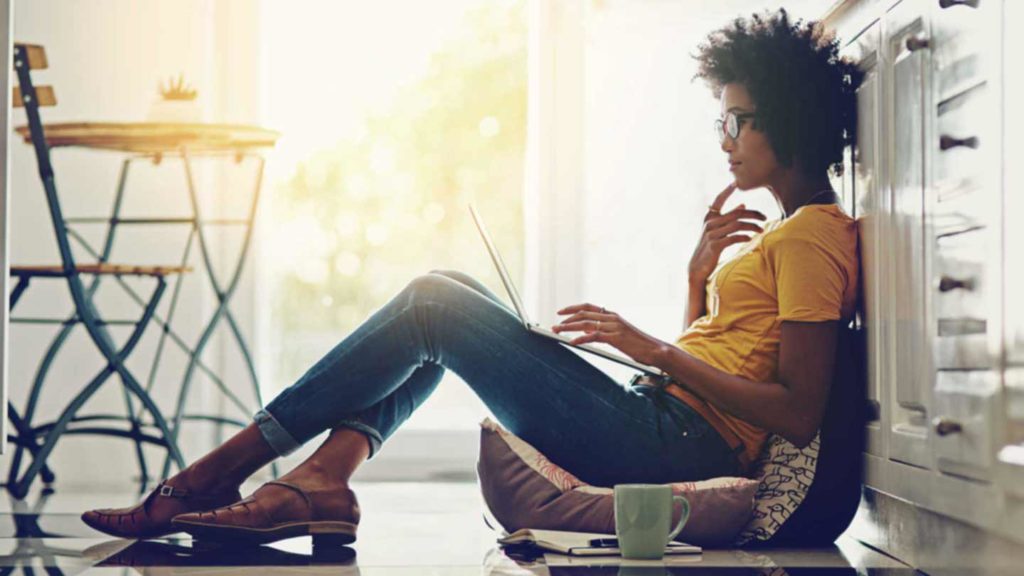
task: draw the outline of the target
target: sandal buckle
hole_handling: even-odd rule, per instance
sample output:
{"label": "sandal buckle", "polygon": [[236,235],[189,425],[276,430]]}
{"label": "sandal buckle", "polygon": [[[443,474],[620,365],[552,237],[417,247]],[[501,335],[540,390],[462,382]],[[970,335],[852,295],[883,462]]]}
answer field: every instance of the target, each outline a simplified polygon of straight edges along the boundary
{"label": "sandal buckle", "polygon": [[168,485],[162,485],[159,490],[159,495],[166,497],[173,497],[174,488]]}

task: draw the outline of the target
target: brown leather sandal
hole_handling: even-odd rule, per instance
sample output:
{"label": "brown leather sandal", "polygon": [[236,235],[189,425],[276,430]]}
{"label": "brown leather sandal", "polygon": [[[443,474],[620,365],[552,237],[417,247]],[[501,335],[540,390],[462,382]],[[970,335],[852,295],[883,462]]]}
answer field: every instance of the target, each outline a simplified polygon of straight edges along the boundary
{"label": "brown leather sandal", "polygon": [[[208,494],[196,493],[192,491],[167,485],[165,479],[139,504],[130,508],[89,510],[80,516],[84,523],[97,530],[116,537],[142,539],[160,537],[180,531],[172,525],[171,521],[175,516],[185,513],[211,509],[239,500],[241,496],[239,490]],[[177,506],[177,510],[171,510],[163,520],[151,518],[151,507],[158,498],[172,499]]]}
{"label": "brown leather sandal", "polygon": [[[312,536],[314,546],[340,546],[355,542],[360,513],[354,492],[350,489],[328,492],[308,491],[287,482],[271,481],[264,484],[250,496],[231,505],[213,510],[179,515],[173,519],[172,523],[176,529],[191,534],[194,539],[236,544],[262,544],[299,536]],[[261,491],[273,486],[288,488],[301,498],[293,498],[272,514],[261,505],[259,497]]]}

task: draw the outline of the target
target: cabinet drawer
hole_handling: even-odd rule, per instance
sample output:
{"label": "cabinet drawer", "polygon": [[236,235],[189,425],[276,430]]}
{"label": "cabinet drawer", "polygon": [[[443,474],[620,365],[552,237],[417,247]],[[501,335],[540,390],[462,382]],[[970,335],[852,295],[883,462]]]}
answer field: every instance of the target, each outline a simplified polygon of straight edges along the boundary
{"label": "cabinet drawer", "polygon": [[[934,288],[935,316],[939,319],[977,318],[986,316],[988,291],[985,277],[988,242],[990,234],[989,229],[981,228],[936,238],[935,245]],[[956,327],[950,326],[947,333]]]}
{"label": "cabinet drawer", "polygon": [[989,287],[991,232],[985,227],[937,237],[934,244],[933,271],[933,316],[935,323],[935,366],[941,369],[977,369],[990,368],[998,365],[998,354],[992,352],[990,327],[992,291]]}
{"label": "cabinet drawer", "polygon": [[[971,187],[964,185],[955,189],[933,186],[932,191],[936,198],[929,205],[929,223],[935,236],[953,235],[966,230],[978,229],[994,223],[998,223],[1001,219],[998,192],[998,188],[984,187]],[[966,179],[953,184],[966,184]]]}
{"label": "cabinet drawer", "polygon": [[1000,419],[997,412],[1001,404],[999,390],[999,376],[997,371],[941,371],[937,372],[934,407],[935,416],[931,422],[938,469],[948,473],[984,480],[990,476],[995,454],[992,428]]}
{"label": "cabinet drawer", "polygon": [[960,91],[966,86],[990,77],[993,73],[992,67],[997,64],[999,51],[998,34],[993,34],[992,30],[998,30],[999,24],[998,18],[999,4],[996,0],[978,0],[976,8],[966,4],[953,5],[943,8],[941,0],[931,0],[934,4],[932,15],[932,37],[929,44],[932,48],[937,94],[940,99]]}
{"label": "cabinet drawer", "polygon": [[998,165],[998,130],[991,110],[995,103],[988,82],[983,82],[938,103],[937,112],[935,140],[932,144],[934,152],[934,184],[939,201],[958,194],[992,190],[996,182],[993,177]]}
{"label": "cabinet drawer", "polygon": [[[983,332],[969,333],[965,332],[955,336],[937,337],[935,341],[935,366],[939,369],[957,370],[962,369],[989,369],[998,365],[996,358],[989,350],[989,335]],[[987,330],[987,319],[958,319],[941,321],[940,324],[975,324],[982,330]]]}

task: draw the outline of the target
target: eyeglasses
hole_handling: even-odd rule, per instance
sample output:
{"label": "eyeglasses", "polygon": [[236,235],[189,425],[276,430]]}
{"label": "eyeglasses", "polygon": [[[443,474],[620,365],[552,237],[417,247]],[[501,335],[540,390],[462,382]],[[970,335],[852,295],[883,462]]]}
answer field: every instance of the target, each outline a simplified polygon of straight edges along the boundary
{"label": "eyeglasses", "polygon": [[723,118],[714,120],[714,130],[721,144],[725,141],[726,136],[735,140],[739,135],[743,122],[757,115],[753,113],[743,113],[737,114],[729,111]]}

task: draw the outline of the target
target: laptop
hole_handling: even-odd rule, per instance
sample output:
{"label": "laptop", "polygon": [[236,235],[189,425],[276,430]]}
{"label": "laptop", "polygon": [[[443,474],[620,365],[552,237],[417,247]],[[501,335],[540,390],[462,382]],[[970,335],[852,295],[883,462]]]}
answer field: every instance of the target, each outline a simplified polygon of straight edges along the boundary
{"label": "laptop", "polygon": [[637,369],[652,375],[659,375],[663,373],[660,368],[640,363],[624,355],[608,351],[592,344],[572,344],[572,340],[580,335],[568,336],[557,333],[530,321],[517,291],[498,251],[494,245],[486,229],[482,220],[471,202],[469,208],[474,220],[512,302],[516,312],[526,329],[533,333],[556,340],[568,346],[598,355],[602,357]]}

